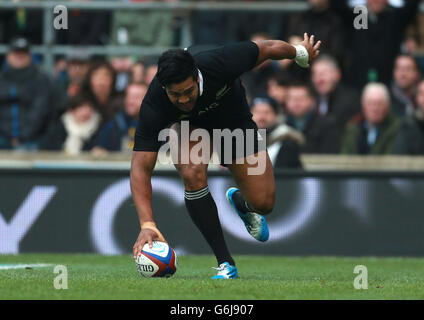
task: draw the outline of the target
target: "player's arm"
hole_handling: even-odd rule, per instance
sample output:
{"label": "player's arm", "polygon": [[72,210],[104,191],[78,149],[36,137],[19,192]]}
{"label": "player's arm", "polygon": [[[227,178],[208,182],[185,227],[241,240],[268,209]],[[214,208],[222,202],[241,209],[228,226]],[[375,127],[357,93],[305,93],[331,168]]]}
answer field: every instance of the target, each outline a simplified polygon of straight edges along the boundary
{"label": "player's arm", "polygon": [[286,42],[279,40],[272,40],[252,41],[257,45],[259,49],[258,60],[257,58],[256,66],[261,64],[268,59],[275,60],[291,59],[295,59],[296,63],[303,67],[308,67],[310,62],[319,55],[319,48],[322,41],[315,42],[314,36],[309,37],[305,32],[303,41],[297,45],[292,45]]}
{"label": "player's arm", "polygon": [[141,228],[140,233],[134,245],[133,250],[134,258],[141,251],[145,243],[149,243],[151,246],[153,240],[158,239],[164,241],[163,237],[157,228],[154,222],[153,212],[151,202],[152,195],[151,176],[157,160],[157,152],[143,151],[133,151],[131,164],[130,181],[131,190],[133,198],[137,211]]}

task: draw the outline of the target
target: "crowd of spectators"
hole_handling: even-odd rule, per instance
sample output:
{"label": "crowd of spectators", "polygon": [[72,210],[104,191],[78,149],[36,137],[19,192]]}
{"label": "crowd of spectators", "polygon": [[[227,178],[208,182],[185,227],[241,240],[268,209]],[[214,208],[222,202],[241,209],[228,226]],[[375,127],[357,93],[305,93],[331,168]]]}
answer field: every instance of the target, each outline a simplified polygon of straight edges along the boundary
{"label": "crowd of spectators", "polygon": [[33,61],[29,43],[25,38],[19,37],[11,42],[0,77],[0,149],[36,151],[37,150],[61,150],[73,156],[84,151],[103,153],[110,151],[132,151],[135,130],[137,123],[140,104],[156,71],[155,66],[151,66],[140,60],[135,62],[128,58],[118,57],[110,60],[100,59],[92,59],[82,52],[71,52],[68,56],[57,61],[53,77],[48,75]]}
{"label": "crowd of spectators", "polygon": [[[290,60],[268,61],[242,76],[254,119],[260,128],[267,130],[267,141],[270,157],[276,167],[302,168],[300,155],[304,153],[325,154],[424,155],[424,81],[422,77],[422,63],[418,53],[421,44],[419,0],[409,0],[399,7],[392,6],[388,0],[367,0],[368,14],[367,29],[354,29],[353,24],[355,16],[347,0],[308,0],[309,9],[301,13],[249,12],[199,11],[192,15],[192,37],[195,45],[226,43],[232,41],[281,39],[294,44],[301,41],[302,32],[308,32],[323,42],[320,56],[314,61],[309,69],[302,69]],[[60,150],[69,154],[77,154],[83,151],[102,153],[131,150],[141,102],[157,70],[156,58],[90,56],[82,51],[71,51],[65,56],[57,57],[53,74],[49,74],[41,68],[39,58],[30,52],[30,44],[41,43],[42,20],[39,12],[20,9],[15,11],[0,12],[0,41],[9,44],[9,50],[3,59],[0,71],[0,149],[19,150]],[[85,45],[128,44],[148,46],[173,46],[179,43],[181,24],[178,17],[167,11],[152,13],[133,11],[115,12],[70,10],[69,30],[56,33],[56,43]]]}

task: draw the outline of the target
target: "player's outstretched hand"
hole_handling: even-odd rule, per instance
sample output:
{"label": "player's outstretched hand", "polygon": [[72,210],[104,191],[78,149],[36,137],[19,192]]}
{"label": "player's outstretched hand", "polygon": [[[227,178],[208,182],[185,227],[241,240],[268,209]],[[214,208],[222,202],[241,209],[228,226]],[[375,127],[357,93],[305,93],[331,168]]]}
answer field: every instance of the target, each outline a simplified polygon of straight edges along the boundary
{"label": "player's outstretched hand", "polygon": [[151,248],[153,244],[153,240],[155,240],[159,239],[159,236],[154,230],[150,229],[142,229],[133,247],[133,255],[135,260],[139,252],[141,252],[145,244],[148,243]]}
{"label": "player's outstretched hand", "polygon": [[309,63],[316,58],[319,54],[319,48],[321,44],[321,41],[317,41],[315,44],[315,39],[314,35],[312,35],[309,37],[307,33],[304,33],[304,40],[299,44],[304,46],[308,52],[309,56]]}

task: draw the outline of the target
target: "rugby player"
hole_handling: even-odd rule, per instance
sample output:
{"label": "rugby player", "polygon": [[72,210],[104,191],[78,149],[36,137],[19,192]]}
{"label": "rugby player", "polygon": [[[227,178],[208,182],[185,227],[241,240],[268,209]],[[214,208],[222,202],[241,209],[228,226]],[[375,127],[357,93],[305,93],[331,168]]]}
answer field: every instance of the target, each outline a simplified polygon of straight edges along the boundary
{"label": "rugby player", "polygon": [[[197,128],[202,128],[210,132],[214,129],[241,129],[245,132],[253,129],[257,137],[255,141],[261,137],[257,133],[257,127],[252,119],[244,88],[239,78],[243,73],[252,69],[269,59],[275,60],[294,59],[299,66],[307,68],[312,60],[318,56],[321,42],[315,42],[314,37],[305,33],[303,41],[297,45],[278,40],[249,41],[235,43],[197,52],[193,49],[172,49],[163,53],[158,60],[158,70],[141,104],[132,157],[130,178],[132,194],[138,214],[141,230],[133,247],[134,259],[148,242],[151,247],[153,240],[166,241],[155,224],[151,203],[152,191],[151,178],[162,142],[158,137],[162,129],[170,128],[176,132],[177,139],[181,139],[182,121],[188,121],[190,132]],[[259,241],[268,241],[269,233],[264,216],[272,211],[274,204],[275,185],[272,166],[266,148],[261,149],[257,141],[250,155],[245,149],[243,156],[245,161],[237,161],[234,149],[238,147],[232,142],[231,163],[222,163],[223,156],[220,154],[221,163],[229,169],[238,187],[227,190],[226,197],[245,225],[250,235]],[[216,257],[218,265],[218,273],[212,279],[229,279],[238,277],[237,269],[225,242],[219,219],[216,205],[208,189],[207,176],[208,163],[194,161],[190,157],[189,162],[173,161],[185,186],[185,204],[191,218],[206,240]],[[248,169],[253,166],[248,157],[262,157],[265,161],[265,168],[262,174],[249,174]],[[188,150],[179,150],[179,161],[183,153],[189,153],[195,142],[189,141]]]}

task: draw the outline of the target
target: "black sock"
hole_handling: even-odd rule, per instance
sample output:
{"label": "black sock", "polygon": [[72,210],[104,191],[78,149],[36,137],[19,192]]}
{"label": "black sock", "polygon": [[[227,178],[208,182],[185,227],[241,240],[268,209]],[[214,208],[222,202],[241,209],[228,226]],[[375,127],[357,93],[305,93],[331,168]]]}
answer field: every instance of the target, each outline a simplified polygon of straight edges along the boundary
{"label": "black sock", "polygon": [[237,209],[243,213],[245,213],[253,211],[246,202],[243,197],[240,191],[235,191],[232,197],[232,198]]}
{"label": "black sock", "polygon": [[211,195],[207,186],[197,191],[185,191],[185,203],[191,218],[206,240],[217,258],[218,265],[224,262],[228,262],[232,265],[235,265],[234,261],[231,256],[226,245],[219,219],[218,212],[215,202]]}

